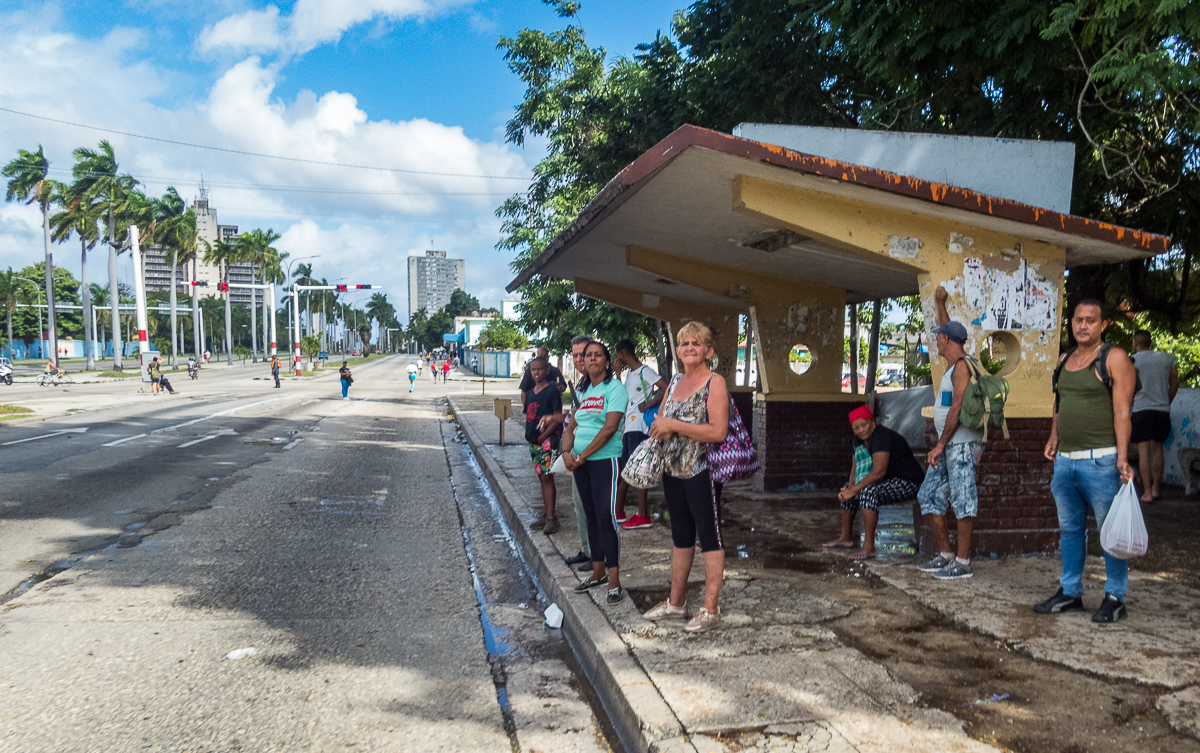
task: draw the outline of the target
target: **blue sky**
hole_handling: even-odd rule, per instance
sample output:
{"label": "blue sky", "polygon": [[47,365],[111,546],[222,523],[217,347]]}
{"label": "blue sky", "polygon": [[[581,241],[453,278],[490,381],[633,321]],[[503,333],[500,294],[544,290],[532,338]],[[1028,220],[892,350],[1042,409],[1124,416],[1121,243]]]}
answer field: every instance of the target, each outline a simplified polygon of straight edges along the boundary
{"label": "blue sky", "polygon": [[[525,28],[559,29],[565,22],[537,0],[305,0],[276,4],[215,0],[203,4],[159,1],[40,3],[2,1],[0,27],[8,46],[0,64],[0,107],[161,138],[327,161],[440,173],[499,176],[491,179],[361,171],[234,156],[101,133],[0,112],[0,158],[43,144],[59,179],[70,169],[70,149],[110,138],[123,168],[142,180],[148,193],[159,194],[171,183],[190,199],[203,174],[223,224],[273,228],[284,235],[278,246],[296,257],[319,252],[315,273],[331,279],[367,274],[384,285],[397,309],[406,310],[405,257],[433,246],[467,260],[468,291],[495,305],[508,279],[507,260],[493,248],[500,228],[492,213],[503,196],[520,189],[541,152],[538,143],[519,150],[504,143],[503,127],[524,90],[505,64],[496,40]],[[580,18],[592,45],[606,47],[612,60],[669,29],[671,17],[687,0],[585,0]],[[9,203],[0,208],[0,267],[20,268],[42,257],[38,210]],[[77,245],[57,247],[56,260],[78,275]],[[96,275],[104,262],[94,257]]]}

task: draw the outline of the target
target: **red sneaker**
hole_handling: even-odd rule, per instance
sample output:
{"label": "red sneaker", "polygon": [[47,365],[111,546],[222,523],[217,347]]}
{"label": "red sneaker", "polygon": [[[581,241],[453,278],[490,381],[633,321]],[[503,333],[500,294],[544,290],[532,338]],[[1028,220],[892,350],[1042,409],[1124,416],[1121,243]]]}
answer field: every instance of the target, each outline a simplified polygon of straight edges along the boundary
{"label": "red sneaker", "polygon": [[633,514],[622,526],[622,528],[627,530],[649,528],[654,524],[650,518],[637,514]]}
{"label": "red sneaker", "polygon": [[619,524],[623,524],[627,519],[626,514],[624,510],[618,510],[616,516],[616,520]]}

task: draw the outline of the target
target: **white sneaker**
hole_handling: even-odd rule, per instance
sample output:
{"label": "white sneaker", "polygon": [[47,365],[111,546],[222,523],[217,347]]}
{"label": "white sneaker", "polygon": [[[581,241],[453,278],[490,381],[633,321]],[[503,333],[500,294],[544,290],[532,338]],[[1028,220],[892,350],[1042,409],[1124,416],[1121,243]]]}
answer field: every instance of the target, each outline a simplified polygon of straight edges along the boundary
{"label": "white sneaker", "polygon": [[653,607],[643,614],[643,618],[650,621],[655,621],[663,619],[675,619],[682,620],[687,618],[686,608],[686,604],[678,606],[671,605],[669,599],[667,599]]}

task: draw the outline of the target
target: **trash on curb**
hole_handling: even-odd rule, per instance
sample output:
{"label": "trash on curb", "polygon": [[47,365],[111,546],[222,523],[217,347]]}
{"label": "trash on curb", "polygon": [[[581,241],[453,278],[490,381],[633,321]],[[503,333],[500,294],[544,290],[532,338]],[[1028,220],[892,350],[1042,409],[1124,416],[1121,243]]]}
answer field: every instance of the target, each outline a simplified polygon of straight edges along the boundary
{"label": "trash on curb", "polygon": [[563,612],[554,602],[544,611],[545,619],[545,623],[547,627],[556,629],[561,628],[563,617]]}
{"label": "trash on curb", "polygon": [[1008,699],[1010,694],[1005,693],[1003,694],[993,694],[991,698],[987,699],[981,699],[963,704],[964,707],[968,707],[982,705],[995,702],[999,702]]}
{"label": "trash on curb", "polygon": [[254,647],[248,647],[231,651],[224,657],[229,660],[239,660],[241,659],[255,656],[257,652]]}

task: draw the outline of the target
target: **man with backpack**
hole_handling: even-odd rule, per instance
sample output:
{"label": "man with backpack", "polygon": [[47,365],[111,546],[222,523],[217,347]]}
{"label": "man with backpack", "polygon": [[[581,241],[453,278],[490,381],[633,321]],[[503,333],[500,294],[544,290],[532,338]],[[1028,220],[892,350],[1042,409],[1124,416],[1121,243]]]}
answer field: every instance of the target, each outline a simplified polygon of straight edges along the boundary
{"label": "man with backpack", "polygon": [[[967,427],[960,421],[965,395],[971,383],[972,367],[978,373],[979,366],[964,350],[968,335],[965,326],[950,319],[946,306],[948,295],[944,287],[938,287],[934,295],[939,324],[934,330],[938,354],[945,362],[946,367],[934,399],[934,422],[939,441],[927,453],[928,468],[918,495],[918,501],[938,545],[938,555],[918,567],[919,571],[932,573],[937,580],[971,579],[970,546],[974,522],[978,512],[976,469],[983,450],[984,429]],[[957,554],[951,547],[946,518],[947,507],[953,507],[957,523]]]}
{"label": "man with backpack", "polygon": [[[1044,448],[1044,456],[1055,463],[1051,489],[1057,507],[1060,529],[1061,575],[1058,593],[1033,608],[1039,615],[1083,610],[1083,573],[1087,550],[1087,515],[1089,507],[1095,516],[1097,529],[1101,529],[1122,482],[1133,479],[1133,471],[1127,460],[1131,425],[1131,410],[1137,379],[1135,368],[1123,349],[1105,343],[1101,337],[1108,323],[1101,301],[1086,298],[1076,305],[1070,325],[1077,344],[1061,357],[1054,375],[1055,403],[1050,436]],[[1093,623],[1113,623],[1127,616],[1125,600],[1128,578],[1128,562],[1105,552],[1106,579],[1104,599],[1092,616]]]}

